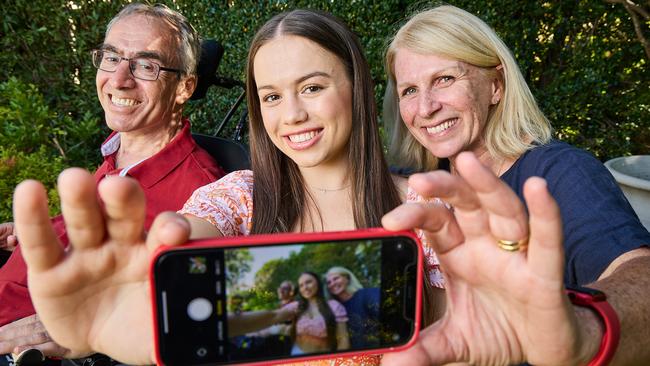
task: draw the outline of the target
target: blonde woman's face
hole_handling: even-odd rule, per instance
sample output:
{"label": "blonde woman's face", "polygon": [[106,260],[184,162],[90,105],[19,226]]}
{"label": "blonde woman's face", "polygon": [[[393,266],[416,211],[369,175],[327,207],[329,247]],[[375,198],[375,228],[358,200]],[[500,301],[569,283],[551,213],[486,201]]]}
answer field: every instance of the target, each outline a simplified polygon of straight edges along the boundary
{"label": "blonde woman's face", "polygon": [[346,293],[349,282],[348,278],[346,276],[339,273],[331,273],[326,276],[326,281],[329,292],[334,296],[339,296],[344,293]]}
{"label": "blonde woman's face", "polygon": [[484,132],[490,108],[501,99],[501,85],[497,78],[492,79],[480,68],[468,64],[434,55],[419,54],[406,49],[399,49],[396,54],[394,67],[396,82],[396,92],[399,99],[400,115],[412,135],[429,151],[435,156],[441,158],[453,158],[462,151],[472,151],[479,156],[485,153]]}

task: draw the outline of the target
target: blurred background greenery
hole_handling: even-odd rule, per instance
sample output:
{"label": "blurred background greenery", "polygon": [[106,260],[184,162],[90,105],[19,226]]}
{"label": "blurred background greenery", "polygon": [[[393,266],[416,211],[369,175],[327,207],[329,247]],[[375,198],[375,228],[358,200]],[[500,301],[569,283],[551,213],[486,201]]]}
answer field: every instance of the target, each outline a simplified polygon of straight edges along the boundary
{"label": "blurred background greenery", "polygon": [[[340,266],[348,269],[356,276],[364,288],[380,287],[381,265],[381,244],[377,241],[344,243],[337,242],[314,245],[305,245],[298,251],[293,251],[286,257],[273,259],[265,262],[254,274],[252,284],[242,285],[244,276],[251,271],[251,265],[254,260],[252,252],[247,249],[227,250],[225,256],[227,283],[227,293],[230,298],[234,295],[239,296],[242,301],[240,310],[247,311],[277,309],[279,301],[277,293],[277,289],[283,281],[289,280],[295,285],[295,296],[299,295],[298,280],[301,274],[308,271],[317,274],[321,280],[322,290],[326,292],[324,276],[331,267]],[[388,284],[384,284],[386,288],[390,285],[390,279],[384,279]],[[260,251],[255,254],[260,255]]]}
{"label": "blurred background greenery", "polygon": [[[650,75],[648,71],[650,26],[650,3],[639,0],[512,1],[500,0],[449,0],[445,3],[459,6],[481,17],[493,26],[512,50],[543,110],[552,121],[558,138],[589,150],[603,161],[616,156],[650,153]],[[50,190],[52,213],[56,211],[55,179],[61,169],[68,166],[96,167],[101,161],[98,147],[108,133],[102,121],[103,115],[95,93],[95,71],[90,62],[90,50],[102,42],[107,22],[126,4],[122,1],[92,0],[9,0],[4,2],[0,37],[0,222],[11,220],[11,195],[16,184],[25,178],[39,178]],[[395,0],[375,1],[301,0],[297,1],[177,0],[163,2],[187,16],[203,37],[217,40],[226,48],[218,74],[243,80],[246,51],[249,41],[258,27],[275,13],[295,8],[313,8],[328,11],[342,18],[359,35],[369,60],[376,85],[376,98],[380,104],[385,84],[382,55],[387,39],[412,12],[439,2]],[[187,110],[195,131],[211,134],[241,91],[212,88],[205,99],[191,102]],[[221,135],[228,137],[232,132],[232,124]]]}

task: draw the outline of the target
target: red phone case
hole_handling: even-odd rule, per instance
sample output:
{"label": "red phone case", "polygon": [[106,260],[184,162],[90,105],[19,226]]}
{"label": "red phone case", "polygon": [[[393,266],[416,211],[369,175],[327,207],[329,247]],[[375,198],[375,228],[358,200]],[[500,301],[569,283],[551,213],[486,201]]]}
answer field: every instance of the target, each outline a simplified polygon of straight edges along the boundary
{"label": "red phone case", "polygon": [[403,350],[413,346],[419,334],[421,319],[421,304],[423,273],[423,253],[420,241],[412,231],[389,231],[379,228],[348,231],[308,233],[293,233],[271,234],[192,240],[181,246],[161,246],[153,255],[150,264],[149,277],[153,312],[154,335],[157,365],[164,365],[160,354],[158,328],[158,310],[156,304],[156,290],[153,275],[157,259],[164,253],[171,251],[180,251],[188,249],[217,247],[258,246],[291,243],[299,243],[304,244],[312,242],[381,238],[392,237],[408,237],[416,242],[418,249],[418,255],[416,277],[416,295],[414,331],[410,340],[402,346],[360,351],[343,352],[330,355],[322,355],[289,358],[248,363],[241,363],[237,365],[270,365],[282,363],[292,363],[364,355],[372,355]]}

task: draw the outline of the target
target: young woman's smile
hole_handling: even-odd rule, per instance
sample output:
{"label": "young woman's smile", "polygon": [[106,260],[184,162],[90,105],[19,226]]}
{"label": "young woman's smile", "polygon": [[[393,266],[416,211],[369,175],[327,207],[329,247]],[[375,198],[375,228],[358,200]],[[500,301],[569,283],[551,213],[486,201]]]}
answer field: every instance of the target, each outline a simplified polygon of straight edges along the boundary
{"label": "young woman's smile", "polygon": [[254,71],[264,126],[274,144],[300,167],[309,167],[341,164],[347,162],[348,144],[352,127],[352,84],[341,61],[333,54],[312,41],[296,36],[280,36],[263,45],[256,54],[254,62]]}

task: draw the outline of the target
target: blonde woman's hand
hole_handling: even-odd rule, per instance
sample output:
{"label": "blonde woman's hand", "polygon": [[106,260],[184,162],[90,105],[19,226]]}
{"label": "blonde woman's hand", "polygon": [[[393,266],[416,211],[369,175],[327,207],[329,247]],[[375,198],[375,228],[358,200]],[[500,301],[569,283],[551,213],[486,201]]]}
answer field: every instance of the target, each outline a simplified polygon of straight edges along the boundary
{"label": "blonde woman's hand", "polygon": [[[472,153],[463,153],[455,160],[459,176],[440,171],[414,175],[409,180],[410,187],[424,197],[439,197],[454,207],[450,211],[442,205],[415,203],[404,204],[382,218],[384,227],[391,230],[419,228],[423,230],[437,253],[446,281],[446,312],[441,319],[423,331],[416,345],[409,350],[396,354],[387,354],[382,362],[391,365],[441,364],[459,361],[479,365],[506,365],[526,361],[538,365],[568,365],[585,363],[589,361],[596,349],[581,346],[581,331],[577,324],[576,314],[564,291],[563,272],[562,224],[558,206],[547,190],[545,180],[532,177],[525,185],[524,192],[530,216],[522,203],[511,189],[482,165]],[[508,251],[498,245],[499,240],[517,241],[529,239],[527,249]]]}

